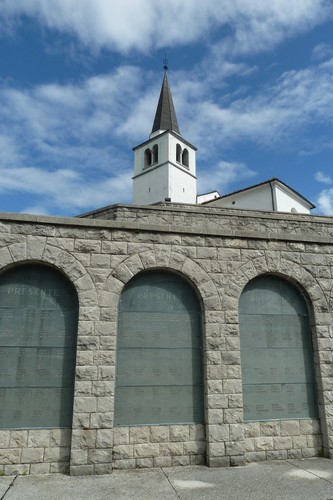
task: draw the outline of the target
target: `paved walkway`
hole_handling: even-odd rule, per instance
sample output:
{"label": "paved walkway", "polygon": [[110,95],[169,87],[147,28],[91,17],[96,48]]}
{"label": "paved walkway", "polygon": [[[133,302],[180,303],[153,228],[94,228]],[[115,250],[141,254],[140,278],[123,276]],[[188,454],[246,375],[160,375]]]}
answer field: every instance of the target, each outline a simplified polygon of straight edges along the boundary
{"label": "paved walkway", "polygon": [[74,477],[59,475],[0,477],[0,500],[146,500],[216,500],[220,499],[227,500],[291,500],[295,499],[310,500],[333,500],[333,460],[323,459],[309,459],[307,460],[296,460],[265,462],[234,468],[212,469],[204,467],[183,467],[147,469],[124,471],[114,471],[111,475]]}

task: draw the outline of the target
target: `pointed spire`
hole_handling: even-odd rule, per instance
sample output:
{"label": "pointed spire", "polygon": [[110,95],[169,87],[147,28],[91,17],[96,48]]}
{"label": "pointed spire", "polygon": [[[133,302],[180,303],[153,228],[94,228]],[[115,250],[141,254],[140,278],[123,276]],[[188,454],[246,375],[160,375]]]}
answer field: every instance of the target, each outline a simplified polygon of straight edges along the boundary
{"label": "pointed spire", "polygon": [[160,130],[171,130],[175,132],[180,135],[176,114],[173,102],[170,88],[167,75],[168,67],[168,62],[165,56],[164,63],[164,71],[165,69],[159,100],[151,134]]}

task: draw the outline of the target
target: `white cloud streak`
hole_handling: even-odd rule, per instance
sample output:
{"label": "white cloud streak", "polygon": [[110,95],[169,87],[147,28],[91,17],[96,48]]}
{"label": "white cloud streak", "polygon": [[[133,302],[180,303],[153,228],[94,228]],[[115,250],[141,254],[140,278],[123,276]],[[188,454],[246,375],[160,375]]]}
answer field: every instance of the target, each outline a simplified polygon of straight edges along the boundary
{"label": "white cloud streak", "polygon": [[332,16],[332,6],[330,0],[271,0],[267,2],[256,0],[249,2],[242,0],[211,0],[207,3],[200,0],[170,0],[166,2],[158,2],[150,0],[93,0],[1,0],[0,11],[4,25],[8,27],[25,15],[38,19],[42,25],[64,33],[75,34],[83,45],[95,49],[106,48],[124,53],[133,50],[147,52],[154,48],[188,44],[200,40],[204,41],[208,33],[229,28],[231,33],[223,43],[222,50],[229,54],[254,53],[271,48],[284,39],[307,29]]}
{"label": "white cloud streak", "polygon": [[332,185],[332,178],[326,174],[321,171],[317,171],[315,174],[315,180],[318,182],[330,185],[331,183]]}
{"label": "white cloud streak", "polygon": [[[5,169],[0,186],[1,192],[24,191],[43,197],[43,190],[49,194],[49,205],[65,207],[81,211],[92,208],[91,200],[95,199],[95,205],[131,200],[131,178],[132,162],[131,147],[147,139],[156,107],[161,80],[132,66],[123,66],[108,74],[89,78],[76,85],[72,84],[62,85],[58,84],[40,85],[27,89],[3,87],[0,91],[0,168]],[[215,100],[203,73],[171,74],[171,84],[183,136],[199,148],[198,159],[208,167],[209,176],[201,168],[199,188],[201,192],[217,188],[225,192],[232,181],[253,177],[254,173],[243,164],[223,161],[227,149],[245,140],[271,149],[282,143],[297,143],[297,135],[316,124],[333,124],[333,59],[302,70],[285,73],[273,87],[268,87],[255,94],[220,104]],[[84,183],[87,176],[97,179],[92,190]],[[49,184],[56,185],[59,197],[47,188]],[[327,182],[329,178],[317,173],[318,182]],[[111,195],[114,184],[118,186],[116,196]],[[119,185],[119,180],[123,180],[124,188]],[[44,183],[43,171],[48,178]],[[35,183],[42,187],[36,190]],[[63,203],[61,198],[69,199]]]}
{"label": "white cloud streak", "polygon": [[333,188],[329,188],[331,189],[326,189],[321,192],[318,197],[317,201],[317,205],[320,211],[323,215],[332,215],[333,213]]}
{"label": "white cloud streak", "polygon": [[68,169],[61,169],[54,171],[48,171],[40,168],[30,167],[24,168],[0,168],[0,193],[5,193],[9,191],[13,193],[26,193],[35,195],[39,201],[32,207],[27,206],[23,211],[30,213],[49,213],[51,209],[55,213],[57,207],[62,207],[62,209],[71,212],[74,216],[79,212],[85,211],[110,204],[123,201],[128,201],[128,196],[131,191],[131,172],[127,171],[123,171],[112,177],[87,181],[79,172]]}
{"label": "white cloud streak", "polygon": [[[198,180],[198,193],[205,193],[214,189],[225,194],[230,189],[230,185],[237,180],[237,181],[250,179],[256,176],[256,172],[248,168],[245,164],[238,162],[219,161],[218,164],[213,167],[207,172],[202,172]],[[213,180],[214,184],[212,187],[212,181]]]}

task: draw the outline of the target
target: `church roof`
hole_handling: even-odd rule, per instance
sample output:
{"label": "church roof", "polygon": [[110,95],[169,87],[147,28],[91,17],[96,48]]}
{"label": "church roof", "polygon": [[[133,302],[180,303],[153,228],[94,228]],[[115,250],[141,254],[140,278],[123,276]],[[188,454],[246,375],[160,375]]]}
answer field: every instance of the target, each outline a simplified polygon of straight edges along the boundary
{"label": "church roof", "polygon": [[172,97],[167,74],[167,67],[165,67],[165,71],[163,80],[158,104],[154,121],[152,130],[151,134],[160,130],[166,131],[167,130],[171,130],[175,132],[180,135],[177,119]]}
{"label": "church roof", "polygon": [[235,192],[228,193],[219,197],[202,203],[202,205],[208,205],[219,200],[221,200],[240,194],[250,191],[254,189],[262,187],[266,185],[274,184],[279,184],[291,193],[292,193],[301,200],[311,209],[316,208],[316,206],[302,195],[279,179],[277,178],[272,178],[257,184],[252,185],[248,187],[234,191]]}

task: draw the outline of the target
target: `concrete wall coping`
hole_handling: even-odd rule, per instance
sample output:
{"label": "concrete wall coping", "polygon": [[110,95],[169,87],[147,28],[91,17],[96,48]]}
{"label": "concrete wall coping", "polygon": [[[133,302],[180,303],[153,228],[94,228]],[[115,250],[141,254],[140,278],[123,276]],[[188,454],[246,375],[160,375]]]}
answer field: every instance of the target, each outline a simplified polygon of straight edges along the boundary
{"label": "concrete wall coping", "polygon": [[[319,226],[323,229],[331,225],[333,235],[333,217],[301,214],[275,213],[243,210],[199,207],[191,205],[184,205],[171,206],[168,204],[156,206],[113,205],[105,209],[105,213],[110,212],[115,219],[105,219],[82,217],[71,217],[8,213],[0,213],[0,222],[13,222],[30,224],[57,225],[87,228],[131,230],[135,231],[172,233],[208,236],[221,236],[233,238],[248,238],[252,239],[332,244],[332,236],[325,233],[322,237],[317,231],[313,233],[304,225],[304,231],[299,229],[302,224]],[[263,223],[263,229],[253,230],[247,230],[242,228],[229,230],[227,226],[227,218],[239,219],[248,218]],[[185,214],[202,215],[207,220],[207,225],[198,225],[194,219],[192,225],[183,227],[171,218],[175,214]],[[170,222],[164,221],[154,223],[141,221],[139,215],[143,212],[155,213],[164,212],[170,215]],[[272,222],[282,220],[295,224],[295,234],[289,232],[272,230],[267,225],[268,220]],[[220,216],[225,222],[225,226],[216,227],[216,216]],[[213,227],[209,227],[209,217],[213,216]],[[96,215],[104,210],[104,208],[91,213]],[[138,221],[133,220],[133,215],[138,217]],[[128,219],[124,213],[130,214]]]}

